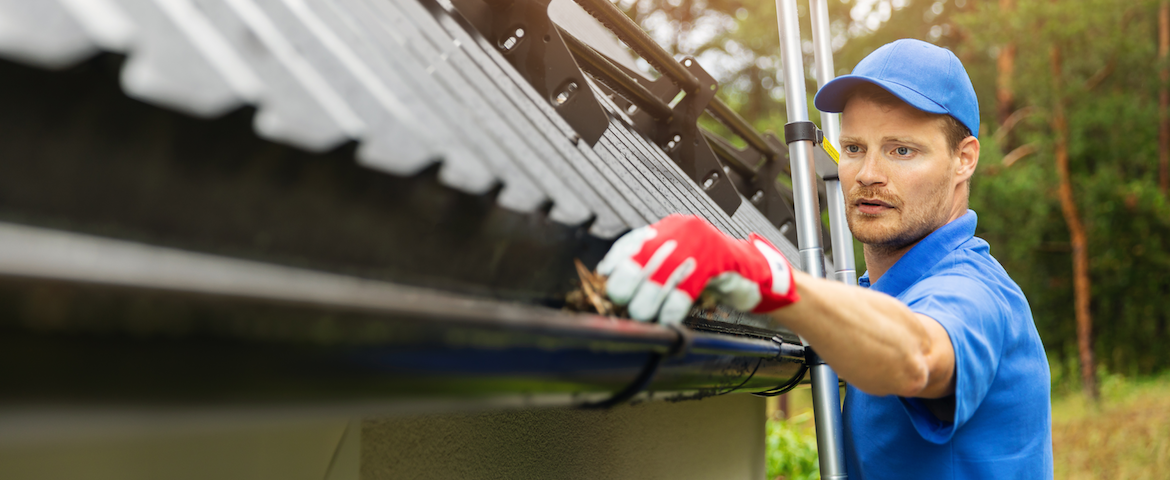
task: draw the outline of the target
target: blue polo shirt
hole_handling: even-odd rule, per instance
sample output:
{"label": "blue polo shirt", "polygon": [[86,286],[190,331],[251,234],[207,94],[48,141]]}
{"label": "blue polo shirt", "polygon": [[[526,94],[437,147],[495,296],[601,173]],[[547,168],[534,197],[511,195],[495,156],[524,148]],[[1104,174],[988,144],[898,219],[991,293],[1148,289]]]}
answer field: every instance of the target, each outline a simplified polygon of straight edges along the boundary
{"label": "blue polo shirt", "polygon": [[860,285],[896,297],[913,311],[937,320],[948,333],[955,351],[956,386],[953,422],[937,420],[921,399],[870,395],[848,385],[843,409],[845,457],[850,480],[890,479],[1049,479],[1053,477],[1049,366],[1025,296],[993,257],[985,240],[973,237],[978,217],[970,210],[963,216],[935,231],[910,250],[872,286],[866,273],[859,281]]}

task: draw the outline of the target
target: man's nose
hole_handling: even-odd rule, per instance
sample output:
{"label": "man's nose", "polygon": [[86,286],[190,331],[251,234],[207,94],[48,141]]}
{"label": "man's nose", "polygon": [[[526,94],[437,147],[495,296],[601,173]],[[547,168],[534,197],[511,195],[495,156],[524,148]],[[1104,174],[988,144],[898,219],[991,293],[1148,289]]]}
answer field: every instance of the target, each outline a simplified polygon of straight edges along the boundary
{"label": "man's nose", "polygon": [[878,154],[871,151],[866,154],[861,167],[856,177],[857,183],[864,186],[877,185],[882,185],[886,183],[886,176]]}

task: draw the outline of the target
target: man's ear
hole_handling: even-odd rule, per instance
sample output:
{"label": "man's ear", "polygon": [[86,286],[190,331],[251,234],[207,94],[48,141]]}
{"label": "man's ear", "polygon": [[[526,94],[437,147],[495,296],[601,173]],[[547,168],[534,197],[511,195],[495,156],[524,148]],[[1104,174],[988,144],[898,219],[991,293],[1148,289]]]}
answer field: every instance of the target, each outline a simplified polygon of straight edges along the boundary
{"label": "man's ear", "polygon": [[973,136],[969,136],[961,142],[958,148],[958,164],[956,172],[956,182],[965,182],[969,180],[975,171],[978,164],[980,151],[980,144],[977,138]]}

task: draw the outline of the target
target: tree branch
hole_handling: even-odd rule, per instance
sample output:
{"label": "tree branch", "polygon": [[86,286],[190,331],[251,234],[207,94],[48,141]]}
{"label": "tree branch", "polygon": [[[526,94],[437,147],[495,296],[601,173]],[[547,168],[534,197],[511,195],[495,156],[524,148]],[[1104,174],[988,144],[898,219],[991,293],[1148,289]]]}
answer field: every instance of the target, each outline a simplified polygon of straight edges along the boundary
{"label": "tree branch", "polygon": [[1085,91],[1091,91],[1099,85],[1103,81],[1114,71],[1116,64],[1116,57],[1114,57],[1100,70],[1097,72],[1085,82]]}
{"label": "tree branch", "polygon": [[1009,167],[1022,158],[1036,152],[1037,148],[1035,144],[1029,143],[1014,149],[1003,158],[1002,163],[1005,167]]}
{"label": "tree branch", "polygon": [[993,137],[997,145],[1000,144],[1007,135],[1019,122],[1036,112],[1037,108],[1032,106],[1027,106],[1017,110],[1008,116],[997,130]]}

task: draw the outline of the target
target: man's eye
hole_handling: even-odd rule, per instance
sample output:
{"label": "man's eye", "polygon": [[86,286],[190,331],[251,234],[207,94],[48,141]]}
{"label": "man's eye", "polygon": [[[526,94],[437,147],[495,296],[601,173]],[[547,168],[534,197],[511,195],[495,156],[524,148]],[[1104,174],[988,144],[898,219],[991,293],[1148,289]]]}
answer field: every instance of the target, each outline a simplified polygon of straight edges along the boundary
{"label": "man's eye", "polygon": [[856,145],[848,145],[844,148],[847,153],[859,153],[860,151],[860,147]]}
{"label": "man's eye", "polygon": [[899,156],[906,156],[910,155],[912,152],[911,148],[905,147],[897,147],[895,150],[895,154]]}

